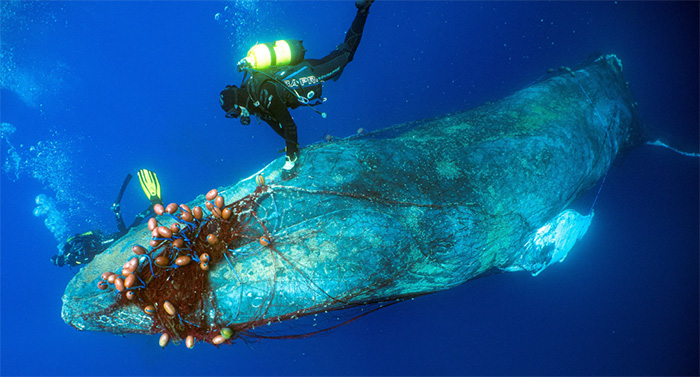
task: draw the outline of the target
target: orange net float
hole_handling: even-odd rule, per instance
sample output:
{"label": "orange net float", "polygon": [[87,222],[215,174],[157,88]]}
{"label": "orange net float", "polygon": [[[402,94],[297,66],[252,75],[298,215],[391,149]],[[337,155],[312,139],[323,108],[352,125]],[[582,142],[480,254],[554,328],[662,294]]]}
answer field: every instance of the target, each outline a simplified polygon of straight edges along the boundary
{"label": "orange net float", "polygon": [[213,210],[214,206],[214,205],[211,201],[207,201],[206,203],[205,201],[205,208],[211,212]]}
{"label": "orange net float", "polygon": [[124,280],[120,277],[116,279],[115,280],[114,285],[116,289],[120,292],[124,292],[126,289],[125,285],[124,284]]}
{"label": "orange net float", "polygon": [[165,301],[163,304],[163,307],[167,314],[171,315],[169,316],[174,316],[177,314],[177,310],[174,305],[170,302],[169,301]]}
{"label": "orange net float", "polygon": [[190,335],[188,335],[185,340],[186,347],[191,350],[194,346],[195,342],[194,336]]}
{"label": "orange net float", "polygon": [[165,212],[165,207],[161,204],[157,203],[159,204],[155,204],[153,209],[155,214],[161,216],[159,215],[163,215]]}
{"label": "orange net float", "polygon": [[186,246],[185,243],[183,239],[177,239],[173,241],[173,246],[176,248],[181,249],[185,247]]}
{"label": "orange net float", "polygon": [[261,174],[260,174],[256,176],[256,182],[258,186],[264,186],[265,184],[265,179],[263,175]]}
{"label": "orange net float", "polygon": [[214,202],[215,206],[221,209],[224,207],[225,201],[223,197],[219,195],[219,196],[216,197]]}
{"label": "orange net float", "polygon": [[133,245],[132,248],[132,250],[135,254],[140,255],[146,254],[146,252],[147,252],[145,248],[139,245]]}
{"label": "orange net float", "polygon": [[160,267],[166,267],[168,266],[170,261],[168,257],[163,255],[159,255],[161,256],[156,257],[155,262],[156,265]]}
{"label": "orange net float", "polygon": [[173,234],[172,230],[164,226],[160,226],[157,228],[158,234],[159,236],[165,238],[170,238],[174,235]]}
{"label": "orange net float", "polygon": [[210,201],[215,199],[218,195],[218,190],[214,189],[211,189],[205,196],[206,200]]}
{"label": "orange net float", "polygon": [[163,333],[159,339],[159,344],[161,348],[165,348],[169,343],[170,341],[170,337],[168,333]]}
{"label": "orange net float", "polygon": [[155,217],[151,217],[148,221],[148,228],[151,232],[152,231],[158,226],[158,223]]}
{"label": "orange net float", "polygon": [[[189,212],[183,212],[181,215],[181,219],[184,221],[188,222],[192,222],[194,219],[194,217],[192,213],[188,211]],[[200,218],[198,219],[201,219],[201,215]]]}
{"label": "orange net float", "polygon": [[230,208],[226,208],[221,211],[221,218],[225,220],[228,220],[232,217],[233,213]]}
{"label": "orange net float", "polygon": [[192,213],[194,218],[198,220],[202,220],[204,215],[203,216],[203,211],[201,207],[197,206],[195,208],[194,206]]}
{"label": "orange net float", "polygon": [[182,267],[190,263],[191,261],[191,257],[186,255],[185,256],[181,256],[177,258],[176,257],[175,263],[177,266]]}
{"label": "orange net float", "polygon": [[124,286],[128,289],[135,287],[137,283],[137,279],[136,275],[131,274],[127,276],[124,281]]}
{"label": "orange net float", "polygon": [[172,214],[176,213],[179,208],[179,206],[175,203],[171,203],[165,208],[165,212],[169,213],[167,214]]}

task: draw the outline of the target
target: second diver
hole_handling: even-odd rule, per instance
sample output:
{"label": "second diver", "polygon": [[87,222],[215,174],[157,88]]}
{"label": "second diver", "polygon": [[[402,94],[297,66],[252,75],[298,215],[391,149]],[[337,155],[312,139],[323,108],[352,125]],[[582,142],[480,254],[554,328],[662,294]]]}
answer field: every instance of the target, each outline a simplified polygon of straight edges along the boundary
{"label": "second diver", "polygon": [[52,262],[59,267],[66,265],[73,267],[77,266],[81,266],[89,262],[97,255],[105,250],[120,238],[126,234],[128,230],[140,224],[144,219],[153,215],[153,206],[156,204],[162,204],[160,185],[159,181],[155,173],[146,169],[141,169],[138,173],[139,180],[142,188],[150,202],[148,207],[135,216],[134,221],[127,227],[122,217],[120,203],[125,190],[132,178],[132,174],[128,174],[122,184],[121,188],[115,201],[111,207],[112,211],[115,215],[118,230],[117,232],[105,235],[102,231],[98,229],[75,235],[69,238],[63,246],[62,253],[55,255],[51,258]]}

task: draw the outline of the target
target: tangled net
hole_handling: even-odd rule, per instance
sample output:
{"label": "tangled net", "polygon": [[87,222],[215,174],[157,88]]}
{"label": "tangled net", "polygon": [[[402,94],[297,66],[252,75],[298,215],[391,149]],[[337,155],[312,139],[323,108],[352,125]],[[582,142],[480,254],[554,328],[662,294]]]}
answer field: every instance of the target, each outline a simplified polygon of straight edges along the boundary
{"label": "tangled net", "polygon": [[[258,184],[254,192],[228,205],[215,188],[206,194],[205,208],[172,203],[166,206],[156,205],[153,209],[159,217],[150,219],[147,226],[151,233],[150,249],[134,244],[132,250],[136,255],[126,262],[119,273],[108,271],[102,274],[96,288],[104,290],[114,286],[119,296],[114,305],[101,315],[109,313],[124,305],[135,305],[153,319],[151,333],[162,333],[160,344],[163,348],[171,341],[178,343],[184,340],[189,349],[198,341],[218,345],[232,342],[236,339],[289,338],[305,337],[343,325],[387,305],[401,301],[406,298],[398,295],[392,298],[349,302],[350,298],[365,296],[390,284],[394,281],[388,277],[362,292],[354,291],[336,295],[327,292],[286,255],[277,249],[272,236],[276,223],[269,230],[266,221],[273,221],[271,216],[264,220],[257,213],[262,209],[258,201],[273,194],[273,189],[285,188],[306,193],[312,190],[266,184],[263,175],[256,177]],[[262,248],[273,255],[275,271],[281,262],[296,272],[302,282],[312,287],[326,297],[321,302],[282,314],[270,311],[275,294],[275,289],[263,300],[267,305],[257,305],[257,311],[248,320],[238,323],[222,323],[223,313],[218,307],[210,285],[209,269],[220,263],[228,263],[237,280],[241,282],[234,264],[239,260],[248,257]],[[337,317],[339,323],[303,333],[280,335],[261,329],[265,325],[332,310],[353,308],[377,303],[375,308],[363,308],[360,313],[353,312],[348,319]],[[415,204],[386,200],[387,205],[407,204],[432,208],[441,206]],[[361,194],[333,193],[340,196],[362,199],[370,199]],[[259,243],[262,247],[241,251],[241,247],[252,242]],[[376,266],[378,270],[391,269],[388,259],[385,265]],[[277,278],[273,277],[272,286]]]}

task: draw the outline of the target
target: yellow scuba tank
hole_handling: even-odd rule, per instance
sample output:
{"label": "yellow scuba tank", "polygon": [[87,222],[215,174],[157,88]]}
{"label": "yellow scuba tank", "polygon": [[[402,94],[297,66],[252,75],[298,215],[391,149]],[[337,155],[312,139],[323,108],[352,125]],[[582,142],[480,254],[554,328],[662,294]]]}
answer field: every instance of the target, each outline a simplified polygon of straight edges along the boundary
{"label": "yellow scuba tank", "polygon": [[301,40],[288,39],[286,40],[279,40],[272,43],[267,43],[257,44],[250,49],[246,57],[239,61],[238,66],[239,72],[244,68],[252,68],[258,70],[263,70],[272,67],[291,65],[295,65],[304,60],[305,49]]}

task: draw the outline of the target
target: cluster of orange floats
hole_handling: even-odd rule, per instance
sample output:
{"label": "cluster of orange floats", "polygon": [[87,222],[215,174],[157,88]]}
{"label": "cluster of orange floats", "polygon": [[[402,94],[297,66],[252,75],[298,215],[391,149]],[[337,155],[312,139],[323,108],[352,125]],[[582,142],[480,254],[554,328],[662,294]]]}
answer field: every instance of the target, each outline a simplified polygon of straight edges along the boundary
{"label": "cluster of orange floats", "polygon": [[[185,204],[170,203],[166,206],[157,203],[153,208],[156,215],[174,220],[169,226],[163,225],[165,221],[160,222],[154,217],[149,219],[148,228],[151,233],[150,250],[138,244],[132,246],[133,255],[122,267],[120,273],[108,271],[103,273],[97,284],[97,289],[106,290],[112,285],[120,295],[121,304],[137,304],[146,314],[154,318],[154,331],[165,330],[158,341],[161,347],[167,346],[173,338],[176,342],[184,339],[187,348],[193,348],[196,340],[204,341],[217,345],[224,343],[235,336],[235,331],[228,327],[217,327],[204,323],[204,294],[208,289],[208,280],[206,274],[212,264],[224,258],[229,259],[226,255],[228,244],[235,234],[233,230],[242,228],[242,220],[233,216],[234,212],[241,213],[255,198],[226,205],[225,200],[215,188],[205,194],[207,215],[202,207],[196,206],[191,208]],[[258,187],[255,193],[260,193],[265,181],[261,174],[256,177]],[[269,246],[271,242],[269,236],[262,235],[258,240],[262,246]],[[219,240],[222,235],[227,239]]]}

